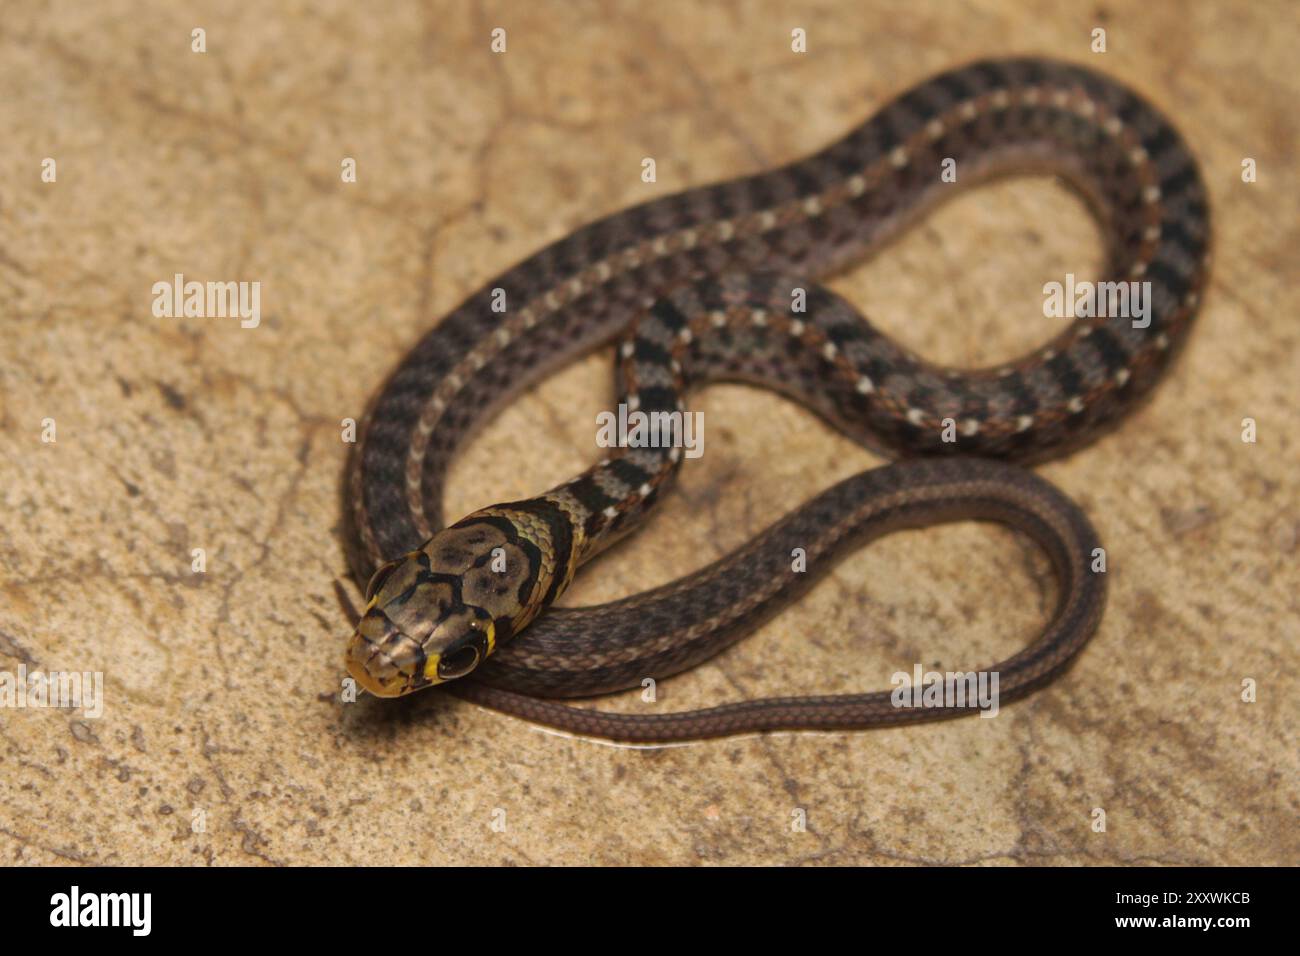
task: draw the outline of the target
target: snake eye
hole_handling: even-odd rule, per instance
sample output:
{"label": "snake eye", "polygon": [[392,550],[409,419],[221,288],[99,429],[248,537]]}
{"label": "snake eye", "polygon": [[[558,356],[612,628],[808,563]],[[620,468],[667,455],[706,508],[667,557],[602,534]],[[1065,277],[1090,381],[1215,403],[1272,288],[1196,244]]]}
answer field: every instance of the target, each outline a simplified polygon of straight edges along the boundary
{"label": "snake eye", "polygon": [[439,677],[444,680],[450,680],[465,676],[475,668],[479,659],[478,649],[472,645],[465,645],[445,656],[440,660],[437,671]]}
{"label": "snake eye", "polygon": [[390,562],[379,567],[374,573],[367,586],[366,593],[367,600],[373,598],[383,586],[386,581],[397,567],[398,562]]}

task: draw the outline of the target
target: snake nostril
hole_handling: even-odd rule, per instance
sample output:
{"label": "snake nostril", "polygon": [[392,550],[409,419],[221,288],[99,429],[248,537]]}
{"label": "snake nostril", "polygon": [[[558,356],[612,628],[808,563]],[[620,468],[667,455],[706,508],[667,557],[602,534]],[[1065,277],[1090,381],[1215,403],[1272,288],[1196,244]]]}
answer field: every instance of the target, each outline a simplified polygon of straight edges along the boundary
{"label": "snake nostril", "polygon": [[467,645],[443,657],[440,661],[438,667],[438,676],[443,679],[448,680],[461,677],[471,672],[477,664],[479,659],[478,649],[471,645]]}

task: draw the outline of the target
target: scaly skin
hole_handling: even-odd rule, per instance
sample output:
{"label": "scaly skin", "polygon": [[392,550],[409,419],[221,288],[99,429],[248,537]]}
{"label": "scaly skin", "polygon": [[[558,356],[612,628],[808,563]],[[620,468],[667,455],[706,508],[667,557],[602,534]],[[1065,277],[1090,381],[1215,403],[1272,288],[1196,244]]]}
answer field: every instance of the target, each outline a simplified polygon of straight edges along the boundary
{"label": "scaly skin", "polygon": [[[690,667],[730,644],[800,593],[846,549],[894,528],[969,518],[997,520],[1028,533],[1051,555],[1062,585],[1057,614],[1031,647],[999,665],[1002,699],[1018,696],[1060,672],[1094,632],[1104,603],[1104,580],[1087,569],[1097,538],[1076,507],[1039,478],[1009,465],[979,459],[1039,461],[1090,441],[1148,394],[1185,338],[1207,277],[1209,229],[1205,192],[1195,162],[1175,131],[1157,111],[1124,87],[1081,67],[1023,59],[979,63],[935,77],[904,94],[836,144],[784,168],[655,200],[584,227],[496,278],[443,320],[407,356],[376,399],[352,462],[350,488],[358,578],[385,564],[349,653],[349,669],[366,688],[389,697],[448,680],[461,696],[579,733],[657,741],[773,728],[858,727],[954,714],[895,709],[882,694],[758,701],[684,714],[606,715],[528,696],[583,696],[625,688]],[[620,401],[648,411],[677,411],[688,386],[732,378],[776,388],[804,403],[865,444],[903,456],[928,456],[850,478],[795,511],[735,554],[686,579],[600,608],[546,610],[585,560],[637,526],[677,470],[679,448],[621,448],[577,478],[535,498],[485,509],[438,533],[442,484],[452,456],[468,435],[513,396],[577,354],[620,338]],[[1150,323],[1120,317],[1080,318],[1048,344],[1003,367],[973,371],[938,368],[896,345],[815,280],[869,256],[937,201],[980,181],[1025,170],[1058,172],[1089,201],[1104,232],[1109,260],[1105,280],[1150,282]],[[789,555],[795,546],[808,553],[808,573],[792,574]],[[955,159],[960,186],[940,179],[941,161]],[[791,312],[797,288],[805,291],[806,310]],[[494,290],[503,290],[508,309],[493,311]]]}

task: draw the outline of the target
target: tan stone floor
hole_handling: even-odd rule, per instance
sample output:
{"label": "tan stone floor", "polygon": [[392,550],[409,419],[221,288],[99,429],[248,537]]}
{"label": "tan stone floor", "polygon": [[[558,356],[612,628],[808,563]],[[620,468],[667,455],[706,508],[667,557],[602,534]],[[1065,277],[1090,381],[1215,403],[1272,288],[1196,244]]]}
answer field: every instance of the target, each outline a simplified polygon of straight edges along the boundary
{"label": "tan stone floor", "polygon": [[[103,717],[50,709],[0,709],[0,862],[283,863],[1297,863],[1297,643],[1300,636],[1297,261],[1297,9],[1294,4],[1028,3],[612,4],[177,4],[12,4],[0,30],[0,668],[103,671]],[[778,735],[645,751],[565,738],[433,693],[409,703],[337,702],[346,626],[330,584],[346,570],[339,533],[340,420],[357,414],[405,348],[458,300],[511,263],[595,216],[686,187],[769,167],[827,144],[912,82],[971,58],[1015,52],[1085,61],[1138,87],[1173,116],[1202,161],[1217,219],[1214,282],[1188,350],[1154,400],[1098,445],[1041,469],[1088,510],[1110,551],[1110,607],[1098,636],[1065,679],[998,717],[860,734]],[[721,657],[660,687],[664,708],[765,695],[884,687],[894,669],[980,667],[1021,646],[1046,617],[1052,587],[1044,560],[1024,541],[997,528],[966,524],[893,536],[854,555],[802,603]],[[903,342],[938,360],[978,365],[1012,357],[1055,331],[1038,313],[1046,279],[1099,267],[1098,234],[1080,203],[1047,179],[984,187],[953,202],[836,286]],[[576,604],[622,596],[704,564],[741,543],[795,502],[876,460],[785,400],[737,386],[702,393],[710,445],[644,533],[600,563],[565,599]],[[582,361],[507,411],[468,450],[453,476],[448,514],[538,491],[594,459],[594,414],[610,402],[610,359]],[[261,281],[262,321],[154,318],[151,286],[180,272],[190,279]],[[494,26],[508,29],[508,53],[488,51]],[[642,157],[657,158],[658,182],[640,182]],[[358,183],[341,183],[342,157],[357,159]],[[1088,51],[1096,26],[1108,30],[1108,53]],[[809,52],[790,52],[793,28],[808,30]],[[206,29],[207,53],[190,52],[192,28]],[[1257,160],[1258,182],[1241,182],[1242,158]],[[1258,443],[1240,441],[1244,417],[1257,421]],[[57,161],[57,182],[41,182],[44,158]],[[1257,702],[1239,700],[1245,678],[1257,682]],[[207,553],[206,573],[190,571],[194,548]],[[633,694],[600,706],[644,707]]]}

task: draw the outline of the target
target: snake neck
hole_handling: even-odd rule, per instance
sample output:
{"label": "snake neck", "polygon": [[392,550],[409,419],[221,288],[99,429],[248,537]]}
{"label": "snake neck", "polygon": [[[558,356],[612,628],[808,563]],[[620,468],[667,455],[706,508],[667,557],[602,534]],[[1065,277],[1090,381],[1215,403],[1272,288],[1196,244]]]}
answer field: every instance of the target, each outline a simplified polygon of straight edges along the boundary
{"label": "snake neck", "polygon": [[544,496],[488,507],[475,512],[453,525],[451,530],[482,532],[481,538],[491,545],[478,559],[492,573],[485,576],[492,584],[479,598],[480,604],[496,621],[497,640],[505,640],[519,632],[567,589],[577,568],[587,556],[586,539],[583,529],[562,501]]}

